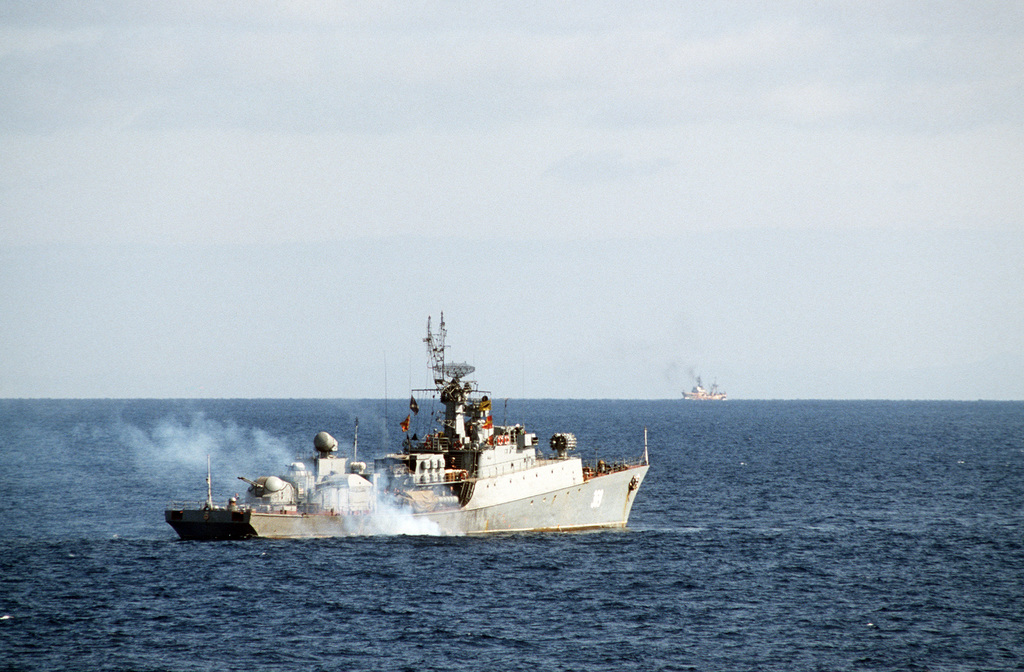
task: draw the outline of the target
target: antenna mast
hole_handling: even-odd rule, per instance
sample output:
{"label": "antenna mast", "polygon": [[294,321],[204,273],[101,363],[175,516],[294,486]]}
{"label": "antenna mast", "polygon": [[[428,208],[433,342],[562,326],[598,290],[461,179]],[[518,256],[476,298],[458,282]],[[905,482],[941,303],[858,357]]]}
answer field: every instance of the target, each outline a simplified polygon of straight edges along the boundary
{"label": "antenna mast", "polygon": [[427,336],[424,340],[427,346],[428,356],[434,376],[434,384],[441,387],[445,382],[445,350],[446,328],[442,310],[440,321],[439,331],[436,337],[431,328],[431,319],[428,315]]}
{"label": "antenna mast", "polygon": [[208,493],[206,504],[207,509],[213,509],[212,491],[211,474],[210,460],[210,456],[208,453],[208,471],[206,479],[208,489]]}

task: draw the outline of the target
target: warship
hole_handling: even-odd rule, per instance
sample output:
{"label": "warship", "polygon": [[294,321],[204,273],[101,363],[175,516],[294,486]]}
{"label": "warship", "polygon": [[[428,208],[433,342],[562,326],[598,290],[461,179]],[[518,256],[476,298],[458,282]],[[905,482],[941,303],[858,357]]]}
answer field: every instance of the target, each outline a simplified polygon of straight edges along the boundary
{"label": "warship", "polygon": [[691,392],[682,392],[684,399],[689,400],[712,400],[723,401],[727,399],[727,394],[723,391],[719,391],[717,383],[713,383],[710,390],[702,386],[701,378],[697,376],[696,383]]}
{"label": "warship", "polygon": [[410,419],[420,411],[414,394],[410,399],[410,412],[402,423],[402,450],[373,460],[372,466],[357,460],[358,420],[354,431],[352,459],[338,455],[338,441],[325,431],[315,434],[312,453],[304,460],[293,462],[284,474],[241,479],[249,485],[242,502],[232,496],[225,505],[214,504],[208,467],[206,502],[170,503],[164,518],[182,539],[304,538],[404,533],[455,535],[543,531],[570,531],[625,527],[649,465],[646,427],[642,457],[628,461],[586,463],[576,453],[577,441],[573,433],[555,433],[548,442],[551,452],[545,456],[536,436],[522,425],[494,425],[491,398],[466,377],[476,369],[465,363],[446,363],[446,329],[442,312],[438,333],[434,333],[428,316],[426,343],[434,388],[414,391],[428,394],[443,405],[425,437],[409,436]]}

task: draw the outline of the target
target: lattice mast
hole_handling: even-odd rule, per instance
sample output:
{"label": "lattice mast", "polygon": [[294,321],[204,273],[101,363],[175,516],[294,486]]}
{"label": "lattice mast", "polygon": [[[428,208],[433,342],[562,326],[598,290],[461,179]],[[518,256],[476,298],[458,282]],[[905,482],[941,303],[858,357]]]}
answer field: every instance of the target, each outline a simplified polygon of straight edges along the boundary
{"label": "lattice mast", "polygon": [[470,396],[474,391],[474,385],[462,379],[476,369],[467,363],[446,363],[446,329],[442,312],[438,331],[436,336],[431,327],[431,321],[428,316],[427,335],[425,341],[432,370],[435,386],[440,394],[440,400],[445,407],[444,429],[445,437],[455,445],[463,443],[467,438],[465,415]]}
{"label": "lattice mast", "polygon": [[435,337],[431,327],[431,317],[428,315],[427,331],[427,335],[424,341],[426,343],[428,356],[434,375],[434,383],[440,389],[445,383],[445,350],[446,328],[442,311],[441,315],[438,335]]}

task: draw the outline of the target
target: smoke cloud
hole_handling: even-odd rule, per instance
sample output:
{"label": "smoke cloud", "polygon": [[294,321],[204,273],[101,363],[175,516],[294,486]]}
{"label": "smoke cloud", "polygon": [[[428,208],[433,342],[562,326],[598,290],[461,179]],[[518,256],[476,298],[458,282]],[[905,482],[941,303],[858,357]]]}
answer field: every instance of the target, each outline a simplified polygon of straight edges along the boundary
{"label": "smoke cloud", "polygon": [[[123,423],[118,429],[119,442],[128,449],[138,474],[153,487],[168,491],[168,499],[186,499],[200,501],[205,499],[207,455],[210,461],[214,502],[222,506],[230,496],[247,487],[236,479],[238,475],[254,479],[260,476],[284,474],[288,464],[299,459],[307,462],[312,449],[301,455],[286,441],[262,429],[243,427],[234,422],[213,420],[201,412],[193,414],[186,422],[174,416],[164,418],[149,429]],[[382,498],[379,492],[368,535],[382,535],[444,536],[444,532],[436,523]]]}
{"label": "smoke cloud", "polygon": [[372,535],[445,536],[438,524],[426,518],[414,516],[410,510],[397,507],[388,502],[383,502],[378,495],[376,514],[374,518]]}
{"label": "smoke cloud", "polygon": [[183,495],[193,498],[198,491],[205,497],[206,462],[209,455],[215,500],[225,500],[242,486],[236,476],[252,477],[282,472],[288,463],[295,460],[295,452],[284,440],[258,428],[244,428],[235,423],[209,419],[202,413],[196,413],[186,422],[174,417],[165,418],[149,429],[123,423],[118,429],[119,440],[127,449],[140,475],[160,482],[166,487],[186,487]]}
{"label": "smoke cloud", "polygon": [[671,361],[665,367],[663,373],[666,382],[675,385],[690,383],[695,382],[697,377],[697,367],[692,364],[683,364],[677,361]]}

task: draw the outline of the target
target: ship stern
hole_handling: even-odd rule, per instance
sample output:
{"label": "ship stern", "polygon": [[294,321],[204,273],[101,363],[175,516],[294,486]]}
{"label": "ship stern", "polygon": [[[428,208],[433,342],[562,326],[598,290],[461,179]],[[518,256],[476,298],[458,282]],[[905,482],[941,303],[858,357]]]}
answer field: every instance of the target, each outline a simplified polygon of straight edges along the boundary
{"label": "ship stern", "polygon": [[247,510],[234,510],[215,508],[192,509],[171,507],[165,511],[165,520],[183,540],[219,540],[242,539],[260,536],[250,523],[251,512]]}

